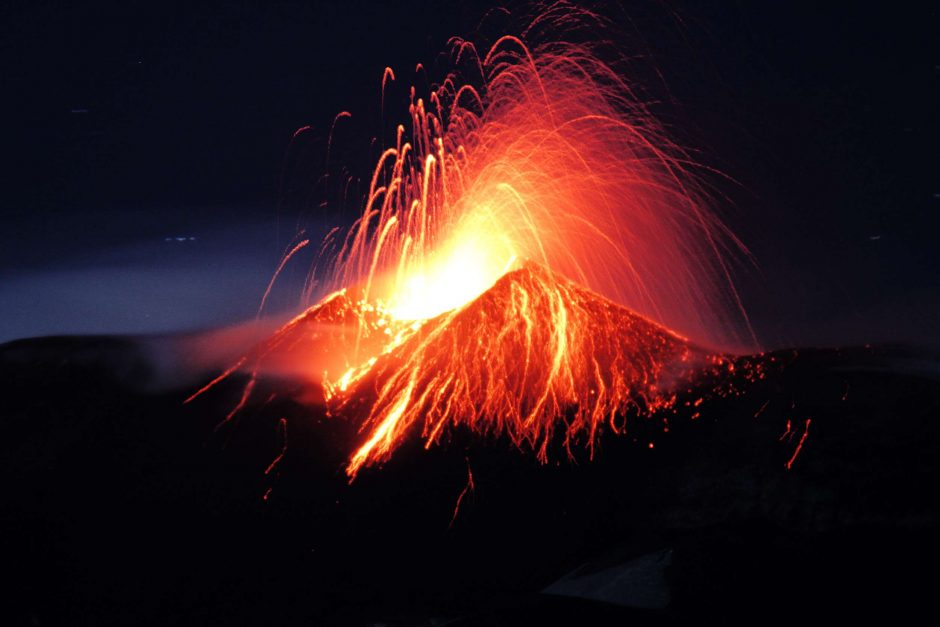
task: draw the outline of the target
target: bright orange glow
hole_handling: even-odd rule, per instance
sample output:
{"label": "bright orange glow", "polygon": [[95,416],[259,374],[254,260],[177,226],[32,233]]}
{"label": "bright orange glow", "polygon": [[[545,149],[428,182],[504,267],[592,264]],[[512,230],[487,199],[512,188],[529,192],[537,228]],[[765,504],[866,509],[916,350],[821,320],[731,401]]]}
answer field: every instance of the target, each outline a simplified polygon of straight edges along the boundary
{"label": "bright orange glow", "polygon": [[396,276],[388,307],[390,315],[399,320],[425,320],[458,308],[473,300],[492,286],[498,279],[515,266],[518,259],[513,243],[504,235],[505,231],[489,212],[481,210],[464,217],[449,238],[427,256],[407,259]]}
{"label": "bright orange glow", "polygon": [[535,450],[540,460],[547,461],[549,443],[559,434],[566,449],[579,442],[590,448],[601,431],[622,429],[618,418],[631,411],[650,412],[672,404],[674,396],[665,391],[692,366],[703,364],[705,357],[673,333],[537,265],[529,264],[508,274],[468,306],[447,313],[423,325],[412,337],[370,368],[369,379],[361,381],[357,393],[338,398],[337,410],[356,414],[348,399],[362,400],[361,394],[371,395],[362,424],[367,437],[353,455],[347,469],[351,477],[365,464],[387,458],[410,430],[420,431],[428,447],[439,440],[447,429],[463,425],[481,433],[493,432],[508,435],[516,445]]}
{"label": "bright orange glow", "polygon": [[[674,406],[673,386],[697,365],[725,363],[691,344],[726,345],[742,341],[737,331],[748,326],[725,261],[730,251],[747,252],[704,202],[689,171],[696,165],[665,133],[629,83],[585,46],[555,41],[530,45],[522,37],[504,36],[482,55],[465,39],[452,40],[453,71],[424,99],[411,87],[408,126],[401,125],[373,171],[362,214],[345,236],[324,243],[330,264],[325,286],[333,292],[287,325],[260,350],[254,362],[261,367],[288,354],[307,355],[311,378],[320,381],[329,412],[358,420],[362,436],[346,467],[351,478],[364,466],[386,460],[408,434],[420,435],[430,447],[454,427],[507,436],[518,446],[532,448],[544,462],[553,438],[560,436],[565,449],[579,443],[591,449],[602,431],[623,432],[625,415],[646,415]],[[572,22],[592,23],[594,16],[557,2],[532,24],[532,33],[555,23],[563,32]],[[388,67],[382,77],[382,102],[397,76]]]}
{"label": "bright orange glow", "polygon": [[[330,288],[362,287],[364,301],[383,304],[398,319],[426,319],[468,303],[521,260],[531,260],[694,339],[714,345],[741,344],[740,328],[748,329],[729,278],[727,252],[744,248],[706,205],[690,172],[695,162],[669,139],[626,81],[583,46],[554,42],[529,48],[520,37],[505,36],[481,57],[469,41],[453,41],[456,68],[426,100],[411,90],[410,130],[399,124],[393,145],[382,154],[374,170],[362,215],[343,240],[334,242]],[[393,75],[383,74],[383,92]]]}

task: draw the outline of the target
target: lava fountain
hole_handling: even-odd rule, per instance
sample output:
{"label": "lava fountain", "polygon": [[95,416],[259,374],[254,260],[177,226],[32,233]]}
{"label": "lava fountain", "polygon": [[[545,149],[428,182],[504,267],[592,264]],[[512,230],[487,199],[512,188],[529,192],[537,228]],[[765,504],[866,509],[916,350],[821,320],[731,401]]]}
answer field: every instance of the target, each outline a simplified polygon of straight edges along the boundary
{"label": "lava fountain", "polygon": [[[530,43],[548,24],[557,32],[595,18],[557,3],[518,36],[502,36],[483,55],[473,43],[457,38],[450,41],[452,72],[424,98],[410,88],[409,125],[397,125],[394,143],[378,158],[360,217],[345,235],[336,229],[323,245],[327,279],[307,289],[326,295],[238,363],[256,373],[299,361],[312,386],[318,386],[331,415],[357,421],[361,436],[346,469],[351,478],[364,466],[386,459],[405,437],[421,435],[429,446],[455,427],[506,435],[517,445],[531,447],[544,462],[553,439],[560,433],[565,449],[579,442],[592,449],[601,430],[621,431],[626,414],[653,414],[676,402],[671,389],[698,366],[722,362],[698,346],[726,346],[741,339],[732,332],[748,326],[725,260],[745,248],[707,206],[690,171],[697,167],[686,153],[672,142],[626,80],[586,45],[564,42]],[[396,75],[387,68],[382,81],[383,94]],[[237,410],[251,394],[250,383]]]}

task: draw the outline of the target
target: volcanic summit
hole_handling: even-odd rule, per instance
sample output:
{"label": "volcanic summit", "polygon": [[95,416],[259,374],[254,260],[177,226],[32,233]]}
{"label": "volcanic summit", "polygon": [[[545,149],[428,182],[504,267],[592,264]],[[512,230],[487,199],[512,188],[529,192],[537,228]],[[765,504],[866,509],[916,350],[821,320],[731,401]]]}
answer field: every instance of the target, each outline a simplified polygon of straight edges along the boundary
{"label": "volcanic summit", "polygon": [[625,416],[651,413],[674,402],[673,385],[706,360],[706,353],[664,327],[577,284],[539,264],[528,261],[501,277],[492,287],[466,305],[425,321],[401,321],[390,318],[380,305],[355,300],[350,291],[336,292],[291,321],[240,363],[255,363],[255,373],[279,372],[307,362],[311,380],[322,373],[323,396],[332,414],[354,419],[365,437],[346,468],[351,477],[364,465],[386,459],[404,438],[420,435],[429,447],[454,427],[465,427],[482,434],[507,435],[516,446],[534,450],[542,462],[547,460],[549,445],[557,436],[570,455],[572,444],[582,444],[592,451],[595,440],[604,430],[623,431]]}

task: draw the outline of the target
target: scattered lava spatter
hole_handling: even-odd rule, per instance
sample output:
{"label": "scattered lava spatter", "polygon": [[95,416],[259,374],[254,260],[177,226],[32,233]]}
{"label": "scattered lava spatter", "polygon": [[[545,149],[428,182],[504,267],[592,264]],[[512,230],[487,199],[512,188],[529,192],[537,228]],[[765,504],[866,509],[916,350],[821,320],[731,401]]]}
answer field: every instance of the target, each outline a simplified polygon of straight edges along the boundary
{"label": "scattered lava spatter", "polygon": [[[286,363],[339,364],[353,354],[372,355],[333,381],[325,371],[318,387],[330,415],[357,423],[362,440],[351,454],[346,469],[351,479],[365,466],[387,460],[406,437],[421,437],[429,448],[457,429],[468,429],[479,434],[508,437],[517,447],[534,451],[540,461],[547,462],[553,442],[572,457],[574,445],[584,447],[593,456],[595,444],[604,432],[625,433],[627,420],[660,417],[667,432],[670,417],[682,409],[694,420],[704,397],[738,394],[740,383],[762,378],[767,365],[761,360],[733,359],[710,353],[660,325],[569,280],[540,265],[530,262],[500,278],[495,285],[466,305],[425,321],[398,321],[387,310],[351,296],[355,289],[336,292],[288,323],[246,358],[259,370],[275,372]],[[701,389],[695,400],[682,396],[688,408],[680,408],[679,390]]]}
{"label": "scattered lava spatter", "polygon": [[547,461],[548,446],[560,430],[565,450],[579,442],[591,449],[600,430],[620,431],[618,423],[627,412],[653,412],[672,402],[668,390],[687,370],[703,364],[705,355],[668,330],[557,275],[541,266],[531,263],[502,277],[495,285],[465,307],[443,314],[421,326],[411,337],[372,366],[368,375],[346,394],[338,395],[338,412],[349,413],[364,405],[367,410],[361,424],[367,438],[351,458],[347,471],[353,476],[362,465],[387,458],[406,434],[419,431],[429,447],[439,439],[444,429],[463,426],[482,434],[491,433],[508,436],[514,444],[534,449],[541,461]]}
{"label": "scattered lava spatter", "polygon": [[[366,302],[382,302],[392,316],[404,320],[425,320],[467,304],[523,260],[532,260],[606,297],[702,343],[721,346],[746,344],[748,324],[729,276],[728,252],[745,252],[742,245],[708,206],[691,171],[698,168],[689,154],[673,143],[631,85],[587,46],[556,41],[528,46],[523,38],[506,35],[481,56],[473,44],[460,38],[451,41],[452,72],[424,99],[411,87],[408,125],[397,125],[392,146],[383,151],[373,172],[361,216],[343,238],[338,230],[323,246],[329,271],[320,286],[330,292],[358,285]],[[560,2],[536,20],[542,31],[550,24],[563,32],[577,22],[590,23],[592,16]],[[394,74],[388,69],[383,77],[383,92],[390,87]],[[536,36],[534,26],[524,32]]]}
{"label": "scattered lava spatter", "polygon": [[[546,461],[551,443],[558,437],[566,450],[581,444],[591,451],[602,431],[622,432],[626,415],[652,415],[675,406],[675,387],[686,384],[698,368],[734,365],[697,346],[741,343],[731,331],[749,326],[731,281],[725,257],[745,248],[704,203],[688,171],[695,163],[670,140],[626,80],[585,46],[561,42],[527,45],[526,38],[553,26],[562,31],[597,17],[557,2],[519,36],[502,36],[483,56],[465,39],[451,40],[453,70],[425,100],[410,88],[410,128],[398,125],[393,146],[382,153],[373,173],[363,212],[346,236],[323,243],[330,267],[321,286],[331,293],[286,325],[242,361],[256,372],[301,364],[331,414],[356,421],[363,437],[349,457],[347,472],[353,478],[362,467],[387,459],[406,436],[421,436],[430,447],[454,427],[504,436]],[[382,80],[383,94],[396,75],[388,68]]]}

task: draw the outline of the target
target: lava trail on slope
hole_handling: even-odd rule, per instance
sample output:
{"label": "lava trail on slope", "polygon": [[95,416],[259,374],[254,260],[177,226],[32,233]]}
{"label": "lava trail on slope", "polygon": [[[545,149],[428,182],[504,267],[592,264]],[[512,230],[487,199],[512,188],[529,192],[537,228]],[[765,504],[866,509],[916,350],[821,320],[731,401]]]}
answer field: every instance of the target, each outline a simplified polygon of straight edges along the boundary
{"label": "lava trail on slope", "polygon": [[324,403],[333,419],[351,420],[361,434],[359,442],[349,458],[346,471],[352,478],[364,466],[385,461],[407,437],[421,437],[428,448],[456,429],[467,429],[480,435],[505,436],[517,447],[534,451],[541,462],[547,462],[554,443],[571,458],[573,446],[585,447],[593,458],[595,442],[604,432],[625,433],[628,421],[675,413],[679,391],[694,385],[708,392],[728,393],[733,387],[719,375],[733,373],[737,363],[736,381],[759,378],[766,361],[735,360],[703,349],[658,324],[579,285],[532,261],[504,275],[487,291],[466,305],[426,321],[397,321],[380,307],[354,297],[355,290],[336,292],[294,319],[238,363],[250,366],[253,376],[233,416],[251,396],[255,377],[302,370],[302,398]]}

